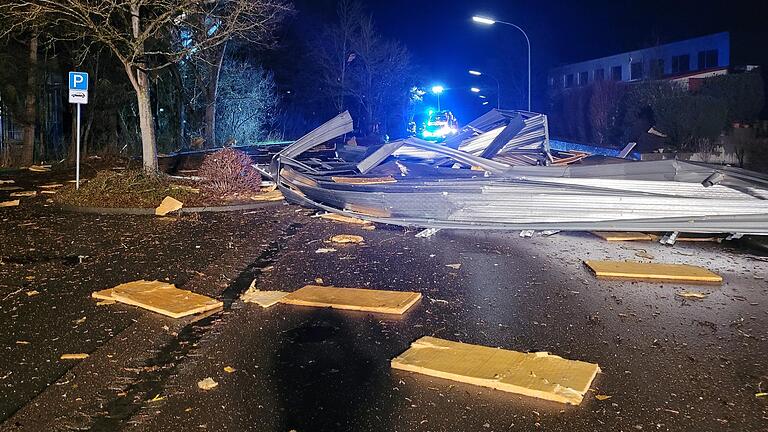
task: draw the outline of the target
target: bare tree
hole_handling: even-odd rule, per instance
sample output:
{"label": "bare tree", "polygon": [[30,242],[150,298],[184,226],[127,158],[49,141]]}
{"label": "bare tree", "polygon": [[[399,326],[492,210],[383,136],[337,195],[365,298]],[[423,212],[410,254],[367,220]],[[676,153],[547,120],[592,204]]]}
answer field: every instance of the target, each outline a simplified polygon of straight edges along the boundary
{"label": "bare tree", "polygon": [[240,144],[247,144],[267,138],[275,117],[278,100],[274,79],[271,73],[265,72],[261,67],[255,67],[243,62],[228,61],[222,67],[217,104],[217,135],[228,142]]}
{"label": "bare tree", "polygon": [[292,8],[283,0],[4,0],[0,5],[0,14],[10,18],[12,24],[0,34],[18,31],[34,25],[46,29],[56,38],[83,41],[86,45],[82,56],[87,55],[90,44],[106,46],[121,62],[137,97],[144,167],[149,173],[157,170],[156,135],[150,95],[150,71],[160,69],[175,63],[203,56],[207,51],[218,48],[234,37],[240,37],[262,46],[270,44],[274,28]]}

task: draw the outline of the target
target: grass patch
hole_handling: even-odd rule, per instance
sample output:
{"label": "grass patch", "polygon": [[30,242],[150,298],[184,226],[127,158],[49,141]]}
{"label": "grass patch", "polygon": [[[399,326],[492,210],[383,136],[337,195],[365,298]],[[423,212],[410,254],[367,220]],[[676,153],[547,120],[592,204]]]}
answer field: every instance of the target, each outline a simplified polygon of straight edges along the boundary
{"label": "grass patch", "polygon": [[140,170],[127,170],[123,171],[100,171],[92,178],[81,184],[80,190],[76,189],[74,184],[68,185],[58,191],[53,200],[59,204],[82,207],[117,208],[156,208],[166,196],[170,196],[182,202],[188,207],[208,205],[219,205],[221,201],[213,197],[207,197],[187,189],[197,187],[195,182],[172,179],[165,175],[148,175]]}

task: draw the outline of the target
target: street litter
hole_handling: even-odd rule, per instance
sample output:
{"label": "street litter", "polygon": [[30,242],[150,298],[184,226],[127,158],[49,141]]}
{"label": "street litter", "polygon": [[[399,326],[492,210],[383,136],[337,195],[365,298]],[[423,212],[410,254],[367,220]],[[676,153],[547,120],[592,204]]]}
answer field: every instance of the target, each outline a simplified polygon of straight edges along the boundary
{"label": "street litter", "polygon": [[321,218],[329,220],[333,220],[339,222],[360,225],[368,225],[372,222],[361,219],[354,217],[333,213],[326,213],[319,216]]}
{"label": "street litter", "polygon": [[279,190],[274,190],[266,192],[250,196],[251,201],[264,202],[272,202],[281,201],[285,198]]}
{"label": "street litter", "polygon": [[392,368],[505,391],[567,404],[579,405],[600,368],[597,364],[565,359],[545,352],[527,353],[456,342],[427,336],[419,339],[411,344],[410,348],[391,361]]}
{"label": "street litter", "polygon": [[15,182],[15,180],[9,179],[0,179],[0,185],[3,184],[14,184]]}
{"label": "street litter", "polygon": [[601,261],[591,260],[584,262],[594,273],[599,279],[621,279],[644,280],[654,280],[695,283],[722,283],[722,277],[702,267],[680,264],[664,264],[637,262],[615,261]]}
{"label": "street litter", "polygon": [[76,353],[74,354],[62,354],[60,358],[62,360],[80,360],[85,359],[89,357],[89,354],[83,353]]}
{"label": "street litter", "polygon": [[39,291],[35,290],[29,290],[31,291],[27,291],[26,293],[28,297],[31,297],[39,294]]}
{"label": "street litter", "polygon": [[345,244],[353,243],[354,244],[362,243],[364,239],[362,236],[345,234],[335,235],[329,240],[334,243]]}
{"label": "street litter", "polygon": [[33,165],[29,167],[28,166],[28,170],[32,172],[50,172],[51,170],[51,165]]}
{"label": "street litter", "polygon": [[17,206],[20,204],[20,200],[12,200],[10,201],[0,201],[0,207],[10,207]]}
{"label": "street litter", "polygon": [[684,291],[676,293],[676,295],[687,299],[704,299],[706,298],[710,295],[706,293],[695,292],[691,291]]}
{"label": "street litter", "polygon": [[212,298],[176,288],[173,284],[157,281],[150,281],[140,280],[119,285],[113,288],[92,293],[92,297],[101,300],[115,301],[139,307],[174,318],[179,318],[189,315],[201,313],[217,309],[223,307],[223,303]]}
{"label": "street litter", "polygon": [[256,289],[253,283],[252,283],[250,288],[246,292],[242,294],[240,298],[243,302],[250,303],[255,303],[264,308],[270,307],[279,302],[284,297],[289,294],[288,292],[278,291],[263,291]]}
{"label": "street litter", "polygon": [[9,196],[13,198],[18,197],[34,197],[37,195],[37,191],[19,191],[15,192],[12,192]]}
{"label": "street litter", "polygon": [[[768,176],[742,169],[675,160],[606,162],[602,159],[581,158],[563,165],[549,145],[546,116],[528,112],[493,110],[469,124],[443,143],[428,142],[414,137],[370,147],[364,153],[350,151],[344,146],[337,148],[336,157],[321,159],[303,153],[353,131],[350,113],[343,113],[293,143],[275,156],[268,171],[288,201],[347,217],[408,227],[470,229],[671,232],[768,234]],[[371,182],[371,178],[385,178],[397,175],[397,181]]]}
{"label": "street litter", "polygon": [[595,399],[602,401],[610,399],[613,396],[605,395],[601,395],[599,394],[595,396]]}
{"label": "street litter", "polygon": [[320,248],[316,250],[315,253],[321,254],[328,253],[336,252],[337,250],[333,248]]}
{"label": "street litter", "polygon": [[55,183],[51,184],[47,184],[38,186],[42,189],[54,189],[58,188],[63,187],[63,184],[58,183]]}
{"label": "street litter", "polygon": [[390,314],[403,314],[422,298],[420,293],[352,288],[343,288],[328,286],[307,285],[300,289],[287,295],[280,300],[281,303],[303,306],[324,307],[339,309],[372,312]]}
{"label": "street litter", "polygon": [[592,232],[592,234],[610,242],[627,241],[653,241],[656,237],[650,234],[643,233],[637,232],[609,232]]}
{"label": "street litter", "polygon": [[218,383],[214,380],[212,378],[208,377],[198,382],[197,385],[200,389],[205,390],[210,390],[218,386]]}
{"label": "street litter", "polygon": [[22,190],[23,188],[19,186],[0,186],[0,191],[13,191]]}
{"label": "street litter", "polygon": [[455,264],[448,264],[445,266],[456,270],[460,269],[461,265],[462,264],[459,263]]}
{"label": "street litter", "polygon": [[167,196],[163,200],[159,206],[155,210],[155,215],[160,216],[165,216],[169,213],[179,210],[183,207],[183,203],[173,198],[174,197]]}

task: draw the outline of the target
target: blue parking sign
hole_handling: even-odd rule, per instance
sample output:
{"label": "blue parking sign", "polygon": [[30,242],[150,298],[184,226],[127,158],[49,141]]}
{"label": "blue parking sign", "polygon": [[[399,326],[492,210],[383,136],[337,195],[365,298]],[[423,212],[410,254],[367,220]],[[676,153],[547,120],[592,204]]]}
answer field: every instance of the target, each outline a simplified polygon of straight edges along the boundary
{"label": "blue parking sign", "polygon": [[88,90],[88,73],[82,72],[69,72],[69,90]]}

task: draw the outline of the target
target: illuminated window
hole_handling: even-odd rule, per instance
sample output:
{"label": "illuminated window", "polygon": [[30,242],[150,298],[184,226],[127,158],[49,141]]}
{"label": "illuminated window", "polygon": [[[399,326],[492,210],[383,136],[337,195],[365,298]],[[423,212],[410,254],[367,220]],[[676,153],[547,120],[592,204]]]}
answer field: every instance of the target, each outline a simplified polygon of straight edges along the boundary
{"label": "illuminated window", "polygon": [[674,56],[672,58],[672,73],[674,74],[685,73],[690,71],[690,57],[687,53],[686,55]]}
{"label": "illuminated window", "polygon": [[611,79],[615,81],[621,81],[622,79],[622,66],[615,66],[611,68]]}

